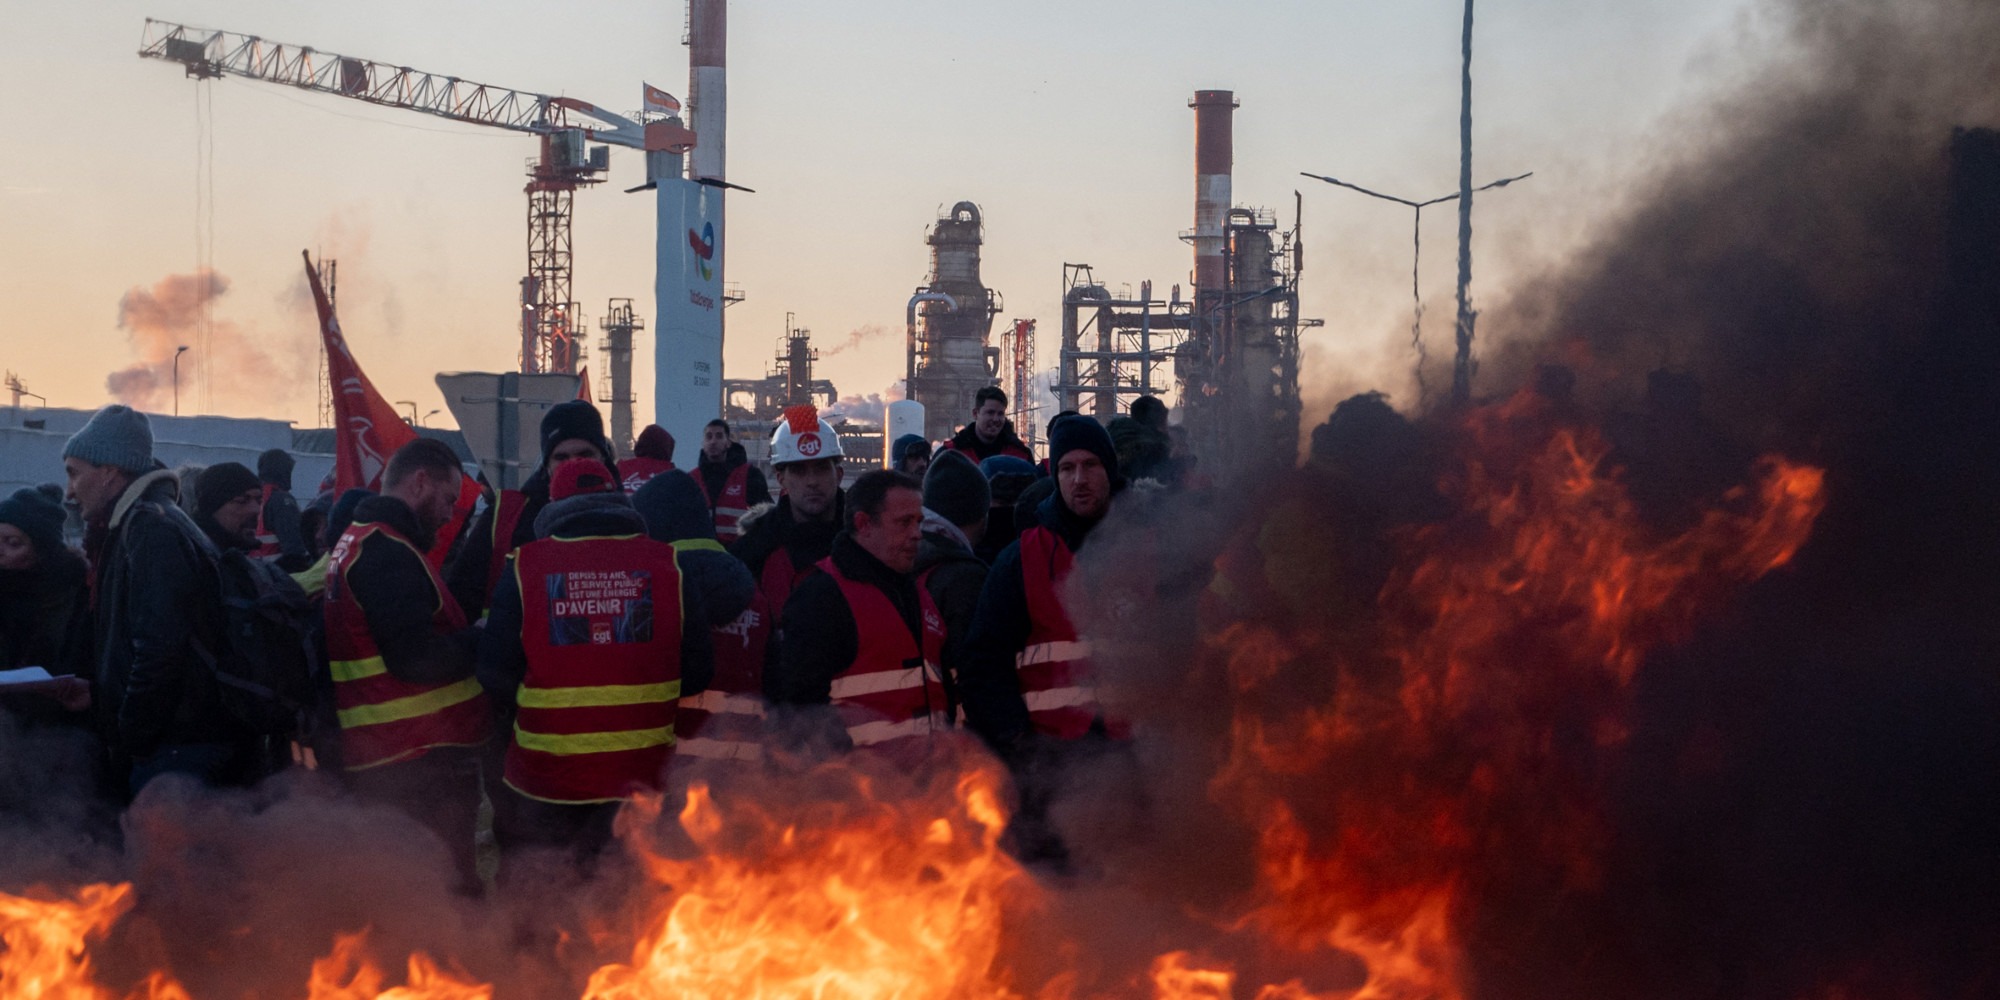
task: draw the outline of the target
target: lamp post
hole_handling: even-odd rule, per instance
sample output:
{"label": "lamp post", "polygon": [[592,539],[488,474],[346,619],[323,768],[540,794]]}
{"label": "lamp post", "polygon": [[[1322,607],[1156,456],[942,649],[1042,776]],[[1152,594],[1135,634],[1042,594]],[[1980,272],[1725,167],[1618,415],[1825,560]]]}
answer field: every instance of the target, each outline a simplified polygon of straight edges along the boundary
{"label": "lamp post", "polygon": [[179,417],[178,390],[178,366],[181,355],[190,349],[187,345],[179,345],[173,356],[173,382],[174,416]]}
{"label": "lamp post", "polygon": [[418,426],[427,426],[427,421],[429,417],[434,416],[440,413],[441,409],[433,409],[425,414],[418,421]]}
{"label": "lamp post", "polygon": [[[1303,172],[1300,174],[1372,197],[1413,208],[1413,244],[1412,289],[1414,304],[1414,315],[1412,331],[1412,345],[1418,355],[1417,374],[1420,394],[1424,392],[1422,363],[1426,356],[1421,339],[1421,324],[1423,308],[1419,283],[1419,269],[1421,245],[1421,215],[1424,208],[1442,203],[1460,200],[1462,192],[1457,192],[1421,201],[1386,194],[1332,177]],[[1523,174],[1494,181],[1471,190],[1478,191],[1500,188],[1532,176],[1532,171]]]}
{"label": "lamp post", "polygon": [[394,402],[396,406],[406,406],[410,408],[410,416],[408,419],[409,426],[415,427],[418,423],[417,410],[417,404],[413,401],[402,400]]}

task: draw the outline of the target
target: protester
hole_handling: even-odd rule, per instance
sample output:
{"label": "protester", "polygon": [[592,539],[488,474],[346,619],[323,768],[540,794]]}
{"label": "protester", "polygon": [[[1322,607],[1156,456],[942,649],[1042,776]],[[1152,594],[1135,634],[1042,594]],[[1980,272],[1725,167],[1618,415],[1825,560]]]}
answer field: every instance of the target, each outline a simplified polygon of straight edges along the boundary
{"label": "protester", "polygon": [[[1079,411],[1066,409],[1059,411],[1050,418],[1045,428],[1045,435],[1052,439],[1055,425],[1059,422],[1068,417],[1080,415]],[[1052,457],[1045,457],[1035,464],[1042,477],[1053,477]]]}
{"label": "protester", "polygon": [[707,615],[699,588],[687,586],[674,547],[647,537],[645,523],[607,467],[580,459],[556,468],[549,503],[535,519],[536,540],[517,549],[500,581],[479,650],[479,676],[491,699],[513,709],[514,723],[505,756],[503,798],[495,803],[495,836],[506,854],[534,848],[563,849],[585,871],[610,839],[619,802],[636,792],[657,788],[674,747],[677,702],[706,688],[712,673]]}
{"label": "protester", "polygon": [[1023,492],[1043,477],[1035,465],[1020,459],[1006,456],[995,456],[979,463],[979,470],[988,480],[991,501],[984,535],[975,545],[975,554],[988,565],[1018,536],[1020,522],[1016,520],[1014,507]]}
{"label": "protester", "polygon": [[1134,418],[1121,416],[1112,419],[1107,426],[1107,432],[1117,452],[1122,472],[1131,480],[1150,480],[1160,485],[1174,485],[1175,477],[1171,459],[1171,441],[1166,433]]}
{"label": "protester", "polygon": [[744,448],[735,441],[729,425],[721,419],[714,419],[705,426],[697,473],[709,503],[717,536],[725,546],[734,546],[745,530],[742,520],[750,509],[771,501],[768,485],[761,471],[749,464]]}
{"label": "protester", "polygon": [[86,550],[92,565],[90,634],[94,648],[92,700],[114,780],[123,778],[135,795],[151,778],[181,772],[213,785],[241,781],[255,741],[221,706],[213,672],[204,662],[200,650],[217,648],[221,622],[219,585],[212,548],[194,522],[177,506],[178,478],[153,458],[151,425],[143,414],[116,403],[99,411],[65,445],[63,456],[70,494],[86,522]]}
{"label": "protester", "polygon": [[961,686],[969,724],[1004,755],[1020,750],[1030,731],[1063,741],[1121,728],[1105,719],[1097,703],[1088,655],[1063,603],[1062,588],[1074,559],[1124,483],[1108,433],[1092,418],[1078,416],[1059,421],[1051,437],[1051,453],[1057,466],[1056,491],[1037,508],[1038,522],[1024,530],[1015,544],[1003,552],[990,570],[966,646],[968,653]]}
{"label": "protester", "polygon": [[919,760],[930,735],[949,726],[950,716],[939,663],[945,638],[942,615],[913,574],[920,544],[923,515],[919,483],[892,470],[874,470],[859,477],[850,491],[849,528],[834,539],[831,553],[791,595],[781,616],[782,651],[764,681],[778,738],[811,754],[850,748],[874,748],[905,762]]}
{"label": "protester", "polygon": [[258,545],[253,554],[261,558],[276,557],[279,565],[288,572],[298,572],[310,565],[314,558],[305,537],[300,509],[291,491],[295,459],[282,449],[272,448],[261,453],[257,460],[257,476],[261,483],[259,516],[254,525]]}
{"label": "protester", "polygon": [[1170,412],[1164,401],[1155,395],[1147,394],[1134,399],[1128,409],[1129,416],[1142,425],[1163,435],[1167,433],[1169,428]]}
{"label": "protester", "polygon": [[919,434],[905,434],[895,440],[891,455],[892,468],[919,481],[923,479],[932,460],[930,443]]}
{"label": "protester", "polygon": [[533,522],[549,501],[548,487],[553,470],[566,461],[585,457],[603,463],[614,475],[619,472],[596,405],[584,400],[571,400],[551,407],[540,423],[542,462],[518,490],[502,490],[481,517],[463,535],[458,550],[445,575],[453,595],[467,618],[475,621],[482,616],[505,561],[515,548],[533,539]]}
{"label": "protester", "polygon": [[0,503],[0,671],[39,666],[57,678],[28,692],[0,694],[0,706],[21,721],[80,727],[87,724],[90,695],[89,680],[72,675],[69,656],[77,651],[71,639],[73,625],[81,622],[88,605],[87,581],[88,567],[83,558],[63,543],[64,510],[37,489],[21,489]]}
{"label": "protester", "polygon": [[238,550],[253,554],[261,552],[259,533],[261,511],[266,505],[266,483],[241,463],[226,462],[208,466],[196,477],[194,521],[218,550]]}
{"label": "protester", "polygon": [[[831,426],[822,422],[813,406],[788,407],[772,436],[771,459],[782,493],[775,507],[761,508],[745,519],[743,537],[732,549],[757,579],[759,591],[773,615],[782,611],[793,588],[813,571],[814,566],[828,555],[844,519],[840,438]],[[777,642],[767,646],[767,665],[777,652]]]}
{"label": "protester", "polygon": [[1023,459],[1032,463],[1034,459],[1032,452],[1017,435],[1010,420],[1006,416],[1008,401],[1006,394],[996,386],[983,386],[974,395],[973,419],[958,432],[943,448],[959,452],[976,463],[997,455],[1006,455]]}
{"label": "protester", "polygon": [[326,588],[325,621],[344,766],[357,795],[398,807],[433,831],[451,855],[458,891],[473,895],[480,891],[473,840],[481,795],[477,751],[490,733],[490,707],[474,675],[476,637],[443,580],[425,558],[438,530],[451,518],[463,474],[455,454],[442,442],[422,437],[399,448],[384,470],[383,494],[358,501],[353,520],[336,544]]}
{"label": "protester", "polygon": [[657,424],[650,424],[642,430],[634,444],[632,456],[620,463],[623,489],[628,496],[634,494],[650,479],[662,473],[675,470],[674,459],[675,442],[671,434]]}
{"label": "protester", "polygon": [[915,572],[943,617],[947,638],[942,663],[946,692],[955,711],[957,702],[956,679],[963,656],[963,648],[988,570],[987,564],[974,553],[984,536],[991,507],[991,491],[986,477],[959,453],[941,454],[923,481],[923,526]]}
{"label": "protester", "polygon": [[631,499],[652,538],[674,546],[684,585],[698,593],[706,613],[715,670],[706,691],[682,696],[676,720],[676,761],[711,760],[757,761],[761,756],[760,740],[764,716],[761,686],[772,615],[747,567],[723,548],[715,536],[712,518],[701,486],[683,472],[657,475]]}

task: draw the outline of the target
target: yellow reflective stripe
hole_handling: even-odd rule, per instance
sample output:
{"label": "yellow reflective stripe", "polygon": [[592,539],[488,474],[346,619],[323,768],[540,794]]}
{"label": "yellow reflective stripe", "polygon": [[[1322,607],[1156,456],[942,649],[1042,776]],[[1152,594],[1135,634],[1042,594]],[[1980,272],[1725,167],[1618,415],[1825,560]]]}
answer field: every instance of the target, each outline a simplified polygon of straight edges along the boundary
{"label": "yellow reflective stripe", "polygon": [[357,660],[335,660],[330,662],[330,674],[336,682],[354,681],[387,673],[385,662],[380,655]]}
{"label": "yellow reflective stripe", "polygon": [[681,682],[677,680],[649,684],[589,686],[554,688],[533,688],[523,685],[517,693],[517,703],[521,708],[538,709],[555,709],[671,702],[680,698]]}
{"label": "yellow reflective stripe", "polygon": [[514,736],[515,744],[525,750],[561,755],[573,755],[638,750],[674,743],[675,738],[672,725],[649,729],[599,733],[571,734],[545,734],[526,731],[517,725]]}
{"label": "yellow reflective stripe", "polygon": [[336,714],[342,727],[348,729],[400,721],[434,713],[470,700],[482,694],[476,679],[467,678],[457,682],[419,694],[378,703],[341,709]]}
{"label": "yellow reflective stripe", "polygon": [[678,551],[703,551],[726,552],[725,548],[717,540],[696,538],[677,541],[670,544]]}

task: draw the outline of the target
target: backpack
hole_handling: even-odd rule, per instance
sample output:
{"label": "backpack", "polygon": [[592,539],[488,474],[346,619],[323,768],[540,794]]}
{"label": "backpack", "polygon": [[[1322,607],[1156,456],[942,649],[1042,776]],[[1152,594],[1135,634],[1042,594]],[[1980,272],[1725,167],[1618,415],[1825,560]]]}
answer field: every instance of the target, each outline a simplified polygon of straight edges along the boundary
{"label": "backpack", "polygon": [[222,631],[216,650],[199,649],[218,682],[222,709],[248,729],[262,736],[306,737],[314,705],[318,675],[325,673],[325,659],[318,642],[319,616],[305,591],[289,576],[273,564],[234,550],[221,553],[216,563],[221,593]]}

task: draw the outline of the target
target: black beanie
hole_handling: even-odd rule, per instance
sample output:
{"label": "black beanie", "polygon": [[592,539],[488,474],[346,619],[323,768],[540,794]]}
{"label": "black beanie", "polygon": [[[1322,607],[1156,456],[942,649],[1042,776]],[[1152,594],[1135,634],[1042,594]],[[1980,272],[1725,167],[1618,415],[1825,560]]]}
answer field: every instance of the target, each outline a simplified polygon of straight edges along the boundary
{"label": "black beanie", "polygon": [[195,481],[195,513],[211,516],[229,501],[246,492],[261,491],[264,482],[247,467],[235,462],[225,462],[208,466],[199,473]]}
{"label": "black beanie", "polygon": [[13,525],[26,535],[43,561],[50,559],[63,548],[62,529],[67,515],[61,506],[50,501],[36,488],[24,488],[17,491],[5,500],[0,500],[0,523]]}
{"label": "black beanie", "polygon": [[1059,465],[1063,456],[1074,450],[1083,449],[1098,456],[1114,486],[1121,482],[1118,456],[1109,433],[1093,417],[1078,415],[1058,419],[1050,429],[1049,461],[1052,473]]}
{"label": "black beanie", "polygon": [[986,516],[991,504],[990,487],[985,477],[973,463],[959,452],[947,450],[932,461],[923,481],[922,505],[960,527],[977,524]]}
{"label": "black beanie", "polygon": [[598,449],[603,460],[609,465],[615,455],[604,433],[602,415],[593,403],[579,399],[566,401],[550,408],[541,421],[540,433],[543,468],[547,469],[551,454],[563,441],[575,439],[586,441]]}
{"label": "black beanie", "polygon": [[296,462],[292,456],[282,449],[272,448],[261,453],[257,460],[257,473],[262,482],[269,483],[287,491],[292,489],[291,479]]}

